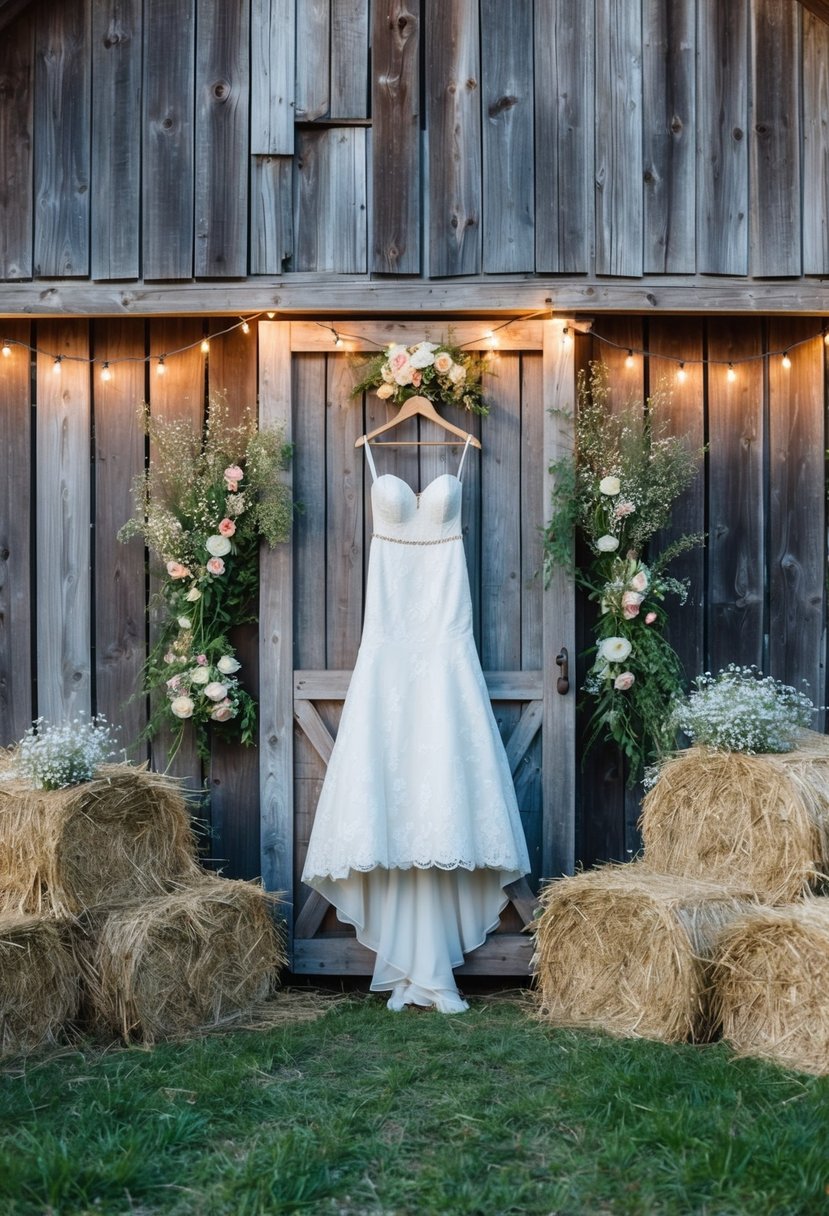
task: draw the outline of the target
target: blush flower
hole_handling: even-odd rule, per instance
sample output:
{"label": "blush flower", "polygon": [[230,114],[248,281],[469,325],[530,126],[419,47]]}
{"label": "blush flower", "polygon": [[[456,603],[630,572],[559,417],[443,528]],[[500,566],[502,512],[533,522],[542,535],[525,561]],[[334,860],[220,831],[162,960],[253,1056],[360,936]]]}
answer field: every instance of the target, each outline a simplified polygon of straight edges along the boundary
{"label": "blush flower", "polygon": [[634,504],[628,501],[621,501],[614,507],[614,516],[617,518],[623,518],[635,512],[636,509]]}
{"label": "blush flower", "polygon": [[192,684],[199,685],[206,685],[210,680],[210,675],[209,668],[205,666],[198,666],[189,672],[189,677]]}
{"label": "blush flower", "polygon": [[174,699],[170,704],[171,712],[177,717],[181,719],[186,719],[191,717],[195,708],[193,700],[185,694]]}
{"label": "blush flower", "polygon": [[206,568],[211,575],[218,576],[224,574],[225,570],[225,563],[221,557],[211,557],[206,564]]}
{"label": "blush flower", "polygon": [[235,712],[230,701],[226,699],[216,705],[210,714],[210,718],[216,721],[223,722],[228,720],[233,717]]}
{"label": "blush flower", "polygon": [[649,611],[644,618],[645,624],[650,625],[656,621],[657,617],[657,613],[654,611]]}
{"label": "blush flower", "polygon": [[629,671],[625,671],[616,676],[614,683],[614,689],[621,691],[628,691],[635,681],[635,675]]}
{"label": "blush flower", "polygon": [[621,597],[622,612],[625,619],[632,619],[638,616],[643,598],[638,592],[626,591]]}
{"label": "blush flower", "polygon": [[647,589],[649,582],[648,572],[641,567],[629,581],[629,587],[636,592],[643,592]]}
{"label": "blush flower", "polygon": [[236,465],[232,465],[225,468],[223,475],[226,482],[234,482],[238,485],[239,482],[243,480],[244,474],[240,466]]}
{"label": "blush flower", "polygon": [[452,356],[446,351],[442,351],[434,358],[434,366],[437,373],[441,375],[446,375],[450,370],[453,364]]}
{"label": "blush flower", "polygon": [[218,533],[222,536],[226,538],[232,537],[236,531],[236,524],[230,518],[225,518],[218,524]]}
{"label": "blush flower", "polygon": [[218,702],[223,700],[226,696],[227,692],[227,687],[223,682],[215,681],[207,684],[204,688],[204,694],[209,700]]}
{"label": "blush flower", "polygon": [[177,580],[185,578],[190,575],[189,569],[184,565],[176,561],[172,560],[166,563],[166,569],[170,578]]}

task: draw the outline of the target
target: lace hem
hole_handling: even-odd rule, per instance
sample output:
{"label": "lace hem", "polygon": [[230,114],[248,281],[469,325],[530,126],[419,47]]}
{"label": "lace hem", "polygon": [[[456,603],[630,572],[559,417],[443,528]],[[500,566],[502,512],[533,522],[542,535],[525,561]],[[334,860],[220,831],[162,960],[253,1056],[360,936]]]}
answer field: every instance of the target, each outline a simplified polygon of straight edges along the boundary
{"label": "lace hem", "polygon": [[378,860],[362,863],[354,863],[321,872],[316,867],[314,872],[303,872],[301,881],[313,886],[314,880],[331,880],[336,881],[346,879],[352,873],[367,873],[377,869],[395,870],[426,869],[440,869],[446,871],[461,869],[471,871],[485,869],[501,872],[515,872],[519,877],[530,872],[528,867],[522,863],[522,859],[513,857],[494,860],[457,860],[445,861],[434,859],[410,859],[404,862]]}

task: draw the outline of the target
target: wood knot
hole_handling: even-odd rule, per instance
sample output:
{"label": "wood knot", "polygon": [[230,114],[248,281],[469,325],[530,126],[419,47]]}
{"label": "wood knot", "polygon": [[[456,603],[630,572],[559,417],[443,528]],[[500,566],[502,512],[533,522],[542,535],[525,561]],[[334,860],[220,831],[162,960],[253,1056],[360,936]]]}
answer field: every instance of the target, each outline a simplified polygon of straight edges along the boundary
{"label": "wood knot", "polygon": [[735,127],[732,132],[733,138],[737,141],[742,141],[744,132],[740,127]]}
{"label": "wood knot", "polygon": [[174,124],[173,119],[168,116],[162,120],[161,126],[164,130],[168,130],[172,129]]}
{"label": "wood knot", "polygon": [[225,81],[217,81],[212,87],[213,96],[218,100],[224,100],[228,95],[230,91],[228,83]]}
{"label": "wood knot", "polygon": [[674,116],[671,121],[670,129],[673,134],[679,134],[683,129],[683,124],[681,120],[678,116]]}
{"label": "wood knot", "polygon": [[517,104],[518,98],[513,95],[505,95],[493,102],[490,106],[488,112],[490,118],[495,118],[501,113],[511,108]]}

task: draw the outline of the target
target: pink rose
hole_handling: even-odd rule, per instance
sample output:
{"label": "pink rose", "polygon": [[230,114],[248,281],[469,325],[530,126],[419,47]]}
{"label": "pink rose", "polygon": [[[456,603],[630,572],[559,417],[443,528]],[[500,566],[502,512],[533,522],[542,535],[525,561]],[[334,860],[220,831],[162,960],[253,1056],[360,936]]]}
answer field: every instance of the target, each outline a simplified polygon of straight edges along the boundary
{"label": "pink rose", "polygon": [[210,715],[211,719],[221,722],[229,720],[235,714],[231,703],[227,700],[222,700],[213,710]]}
{"label": "pink rose", "polygon": [[614,683],[614,689],[621,691],[629,690],[635,681],[635,677],[633,673],[629,671],[625,671],[616,676]]}
{"label": "pink rose", "polygon": [[644,570],[640,569],[633,577],[628,584],[631,589],[636,592],[644,592],[648,586],[648,575]]}
{"label": "pink rose", "polygon": [[204,666],[208,664],[207,656],[204,654],[200,654],[195,658],[198,665]]}
{"label": "pink rose", "polygon": [[226,485],[227,491],[235,493],[238,489],[238,482],[235,480],[227,480]]}
{"label": "pink rose", "polygon": [[227,693],[227,687],[223,682],[215,681],[206,685],[204,689],[204,693],[207,698],[216,702],[220,702],[226,699]]}
{"label": "pink rose", "polygon": [[389,363],[393,373],[399,371],[409,363],[408,351],[402,350],[392,356]]}
{"label": "pink rose", "polygon": [[225,518],[218,524],[218,531],[222,536],[231,537],[236,533],[236,525],[230,518]]}
{"label": "pink rose", "polygon": [[626,592],[621,596],[622,612],[625,619],[634,619],[639,613],[641,604],[644,597],[640,594],[636,592]]}
{"label": "pink rose", "polygon": [[176,675],[166,680],[166,686],[170,689],[175,691],[179,689],[181,684],[181,680],[180,676]]}
{"label": "pink rose", "polygon": [[190,575],[189,569],[181,563],[172,560],[167,562],[166,567],[168,575],[174,579],[182,579]]}
{"label": "pink rose", "polygon": [[414,387],[419,387],[422,381],[422,374],[419,370],[415,370],[412,375],[412,379],[411,382]]}
{"label": "pink rose", "polygon": [[172,651],[168,651],[163,657],[163,661],[167,664],[171,664],[175,661],[176,657]]}
{"label": "pink rose", "polygon": [[224,574],[225,570],[225,564],[221,557],[212,557],[207,562],[206,567],[209,573],[218,576]]}
{"label": "pink rose", "polygon": [[635,505],[632,503],[627,501],[623,501],[618,503],[614,509],[614,516],[617,518],[622,518],[629,515],[635,511]]}
{"label": "pink rose", "polygon": [[225,481],[231,481],[237,483],[243,480],[244,474],[242,469],[237,465],[231,465],[226,468],[223,474]]}
{"label": "pink rose", "polygon": [[649,611],[646,615],[644,619],[646,625],[651,625],[656,621],[657,617],[657,613],[654,611]]}

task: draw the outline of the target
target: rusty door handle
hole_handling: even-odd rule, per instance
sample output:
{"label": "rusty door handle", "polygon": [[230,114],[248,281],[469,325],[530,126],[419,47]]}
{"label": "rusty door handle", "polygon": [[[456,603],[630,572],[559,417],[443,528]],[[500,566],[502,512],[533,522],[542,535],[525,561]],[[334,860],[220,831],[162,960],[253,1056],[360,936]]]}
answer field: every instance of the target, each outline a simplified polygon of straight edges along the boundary
{"label": "rusty door handle", "polygon": [[566,695],[569,691],[570,684],[569,677],[569,657],[566,647],[562,647],[555,661],[560,670],[556,685],[557,692],[561,695]]}

